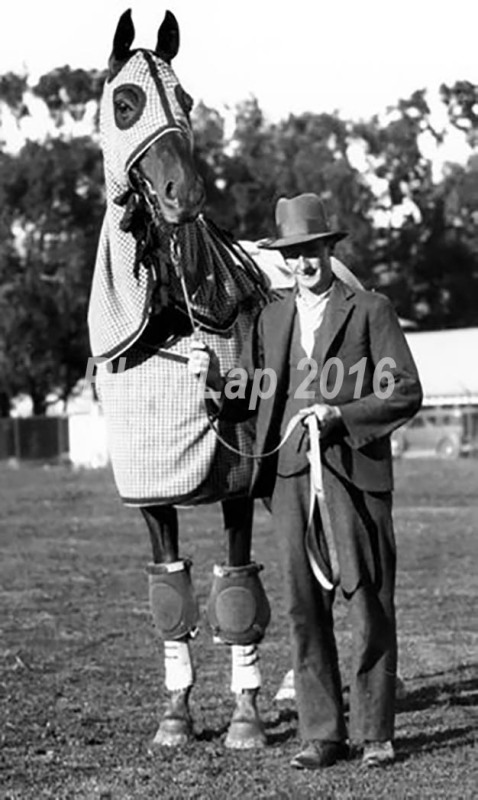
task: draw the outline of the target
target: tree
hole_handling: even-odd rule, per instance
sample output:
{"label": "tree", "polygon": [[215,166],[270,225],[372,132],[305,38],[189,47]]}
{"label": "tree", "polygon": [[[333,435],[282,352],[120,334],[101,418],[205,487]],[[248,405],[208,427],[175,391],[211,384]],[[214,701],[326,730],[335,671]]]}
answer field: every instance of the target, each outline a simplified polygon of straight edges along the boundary
{"label": "tree", "polygon": [[[472,168],[449,165],[447,174],[437,182],[432,162],[422,146],[427,136],[439,149],[453,125],[466,133],[469,143],[475,142],[475,86],[461,83],[441,90],[450,115],[449,125],[437,130],[425,90],[417,91],[391,108],[386,119],[373,118],[358,123],[342,119],[337,115],[307,113],[291,116],[276,124],[268,124],[255,98],[236,106],[236,127],[229,142],[224,140],[224,121],[210,108],[200,124],[201,150],[209,169],[208,187],[210,212],[238,237],[256,239],[274,232],[273,208],[278,197],[313,191],[324,199],[332,224],[349,231],[350,236],[339,245],[338,253],[369,288],[378,288],[390,296],[400,314],[420,322],[425,327],[440,327],[459,324],[473,324],[473,308],[476,304],[476,265],[475,175]],[[362,155],[358,166],[357,151]]]}
{"label": "tree", "polygon": [[349,231],[350,235],[340,246],[340,254],[353,270],[366,281],[369,275],[370,245],[373,234],[373,228],[370,213],[374,198],[370,187],[350,159],[349,150],[354,140],[354,131],[349,121],[340,119],[337,115],[309,113],[291,117],[279,125],[276,146],[281,155],[280,176],[278,183],[279,194],[287,196],[304,192],[314,192],[322,198],[328,212],[331,226]]}
{"label": "tree", "polygon": [[[446,129],[435,130],[425,91],[416,91],[409,99],[399,101],[383,125],[376,117],[355,126],[355,133],[364,143],[374,176],[382,182],[376,205],[376,242],[372,267],[377,286],[389,295],[401,315],[418,321],[423,328],[440,328],[476,324],[476,306],[478,302],[476,234],[476,225],[472,221],[477,208],[471,167],[450,166],[442,181],[436,182],[430,159],[424,155],[421,143],[424,133],[434,139],[438,146],[444,141]],[[450,89],[442,87],[442,95],[447,101],[451,124],[463,126],[470,142],[475,141],[476,121],[470,99],[471,89],[467,83],[466,103],[460,86]],[[469,125],[462,122],[465,111],[469,114]]]}
{"label": "tree", "polygon": [[[257,239],[274,233],[273,211],[277,197],[312,191],[323,198],[333,225],[349,231],[351,236],[339,245],[339,255],[369,287],[376,287],[390,295],[399,313],[431,328],[475,324],[478,301],[478,154],[478,87],[465,80],[439,90],[448,118],[448,126],[436,129],[425,90],[417,91],[391,109],[387,118],[356,122],[329,114],[308,112],[269,124],[255,97],[236,106],[233,136],[226,137],[226,122],[217,111],[199,103],[193,115],[198,165],[206,183],[208,215],[238,238]],[[48,396],[54,390],[65,400],[83,373],[88,355],[86,312],[98,237],[104,209],[102,164],[98,141],[98,108],[105,72],[65,68],[54,69],[30,88],[27,77],[10,73],[0,77],[0,112],[12,115],[20,131],[32,109],[32,97],[43,102],[52,122],[52,134],[44,142],[27,141],[16,154],[0,148],[0,414],[8,412],[10,398],[21,391],[32,395],[35,413],[44,413]],[[425,136],[442,146],[448,127],[460,131],[474,152],[466,166],[450,164],[438,182],[422,144]]]}
{"label": "tree", "polygon": [[276,162],[278,150],[275,146],[275,127],[267,123],[256,99],[252,98],[237,105],[234,111],[235,128],[228,141],[225,136],[225,121],[217,112],[200,104],[192,119],[201,171],[206,180],[207,210],[218,224],[228,229],[239,239],[256,239],[264,235],[270,223],[272,205],[276,191],[277,177],[279,173]]}
{"label": "tree", "polygon": [[33,398],[34,414],[44,413],[49,392],[56,391],[61,398],[66,399],[79,378],[83,377],[89,350],[86,327],[86,308],[100,227],[104,209],[102,189],[103,180],[100,152],[90,138],[69,140],[53,139],[43,144],[28,142],[16,157],[10,160],[8,170],[2,171],[1,182],[7,212],[2,212],[3,222],[15,233],[16,249],[4,261],[0,302],[0,333],[6,345],[7,359],[3,361],[2,382],[10,393],[27,392]]}
{"label": "tree", "polygon": [[281,196],[290,196],[303,192],[315,192],[324,200],[332,223],[352,232],[351,243],[341,244],[341,254],[358,273],[366,276],[372,230],[372,224],[369,213],[373,197],[371,190],[349,159],[348,148],[352,140],[350,124],[332,115],[307,113],[297,116],[291,115],[285,120],[276,124],[267,123],[257,102],[253,99],[238,106],[236,110],[236,125],[222,169],[224,194],[234,199],[234,214],[231,218],[232,229],[237,237],[257,239],[274,233],[273,212],[276,200]]}
{"label": "tree", "polygon": [[57,127],[61,129],[68,117],[72,117],[75,121],[82,121],[89,106],[93,108],[92,123],[94,131],[98,131],[99,123],[99,107],[103,86],[106,76],[106,71],[76,69],[72,70],[68,65],[53,70],[40,78],[38,84],[32,89],[32,93],[44,101]]}
{"label": "tree", "polygon": [[451,87],[444,84],[440,87],[440,92],[441,98],[447,109],[450,123],[465,134],[468,142],[473,149],[478,145],[478,85],[465,80],[455,82]]}
{"label": "tree", "polygon": [[195,156],[198,169],[204,181],[206,197],[206,205],[205,212],[221,227],[228,230],[232,230],[234,217],[234,201],[230,194],[225,190],[226,182],[224,175],[227,158],[226,152],[227,143],[225,137],[225,121],[217,111],[200,102],[193,112],[192,119],[195,147]]}
{"label": "tree", "polygon": [[[62,67],[42,76],[35,86],[30,87],[27,78],[10,73],[0,78],[0,102],[2,113],[12,113],[19,127],[30,112],[32,96],[43,101],[54,124],[54,135],[44,141],[27,141],[16,155],[1,153],[0,192],[0,229],[6,233],[0,246],[0,394],[10,397],[21,392],[31,394],[35,414],[45,413],[48,395],[54,393],[66,400],[79,379],[84,376],[89,351],[86,322],[87,305],[100,227],[104,211],[102,160],[97,139],[99,101],[105,73]],[[89,135],[75,136],[76,124],[85,120],[89,111]]]}

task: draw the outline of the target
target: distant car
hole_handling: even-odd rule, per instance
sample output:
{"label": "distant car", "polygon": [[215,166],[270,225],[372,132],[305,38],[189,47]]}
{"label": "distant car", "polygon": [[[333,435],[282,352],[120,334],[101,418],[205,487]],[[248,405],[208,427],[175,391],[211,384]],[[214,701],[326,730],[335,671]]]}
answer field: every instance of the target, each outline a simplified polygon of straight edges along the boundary
{"label": "distant car", "polygon": [[399,457],[405,454],[412,455],[435,455],[442,458],[454,459],[470,451],[470,446],[465,431],[465,421],[462,412],[448,409],[425,409],[410,421],[392,434],[392,453],[394,457]]}

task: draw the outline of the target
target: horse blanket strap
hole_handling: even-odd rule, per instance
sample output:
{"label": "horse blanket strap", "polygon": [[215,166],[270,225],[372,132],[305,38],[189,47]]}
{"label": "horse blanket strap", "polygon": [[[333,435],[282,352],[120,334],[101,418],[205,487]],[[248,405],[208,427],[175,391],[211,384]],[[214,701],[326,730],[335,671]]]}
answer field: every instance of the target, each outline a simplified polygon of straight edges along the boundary
{"label": "horse blanket strap", "polygon": [[182,355],[168,350],[163,348],[158,348],[153,352],[157,355],[168,360],[174,361],[183,364],[187,364],[189,360],[187,356]]}
{"label": "horse blanket strap", "polygon": [[[323,588],[330,591],[339,583],[339,565],[335,540],[324,490],[320,446],[320,437],[317,416],[313,412],[304,419],[309,431],[310,450],[308,454],[310,465],[310,500],[308,524],[305,540],[306,550],[311,568],[315,577]],[[323,552],[320,543],[320,531],[317,531],[314,525],[314,514],[316,501],[319,507],[323,536],[327,552]]]}

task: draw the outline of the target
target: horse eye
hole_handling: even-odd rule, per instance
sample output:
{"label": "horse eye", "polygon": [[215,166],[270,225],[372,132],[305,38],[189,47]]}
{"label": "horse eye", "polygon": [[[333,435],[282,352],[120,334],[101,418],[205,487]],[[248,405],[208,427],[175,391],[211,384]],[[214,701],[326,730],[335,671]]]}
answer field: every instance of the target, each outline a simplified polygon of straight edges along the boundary
{"label": "horse eye", "polygon": [[119,101],[115,103],[115,109],[124,115],[128,110],[131,110],[131,108],[128,104],[123,101]]}
{"label": "horse eye", "polygon": [[146,102],[146,96],[142,88],[134,84],[125,84],[116,88],[113,94],[113,102],[115,122],[118,128],[123,129],[131,127],[140,117],[144,109]]}

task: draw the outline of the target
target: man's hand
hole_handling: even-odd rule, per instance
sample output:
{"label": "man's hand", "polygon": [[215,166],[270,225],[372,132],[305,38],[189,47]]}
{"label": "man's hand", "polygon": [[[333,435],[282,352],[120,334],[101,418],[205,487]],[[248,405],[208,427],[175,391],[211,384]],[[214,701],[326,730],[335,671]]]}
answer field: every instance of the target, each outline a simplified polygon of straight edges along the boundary
{"label": "man's hand", "polygon": [[321,438],[328,436],[336,429],[342,418],[339,407],[318,403],[300,410],[299,415],[305,419],[305,418],[311,414],[315,415],[318,421]]}
{"label": "man's hand", "polygon": [[224,380],[221,375],[219,359],[214,351],[198,340],[194,340],[191,344],[191,348],[188,363],[188,369],[193,374],[204,381],[206,386],[216,392],[221,392],[224,385]]}

